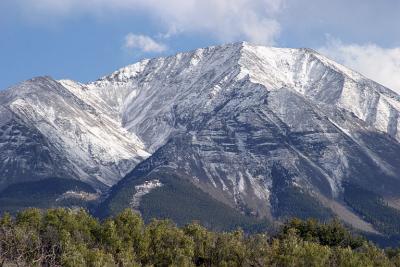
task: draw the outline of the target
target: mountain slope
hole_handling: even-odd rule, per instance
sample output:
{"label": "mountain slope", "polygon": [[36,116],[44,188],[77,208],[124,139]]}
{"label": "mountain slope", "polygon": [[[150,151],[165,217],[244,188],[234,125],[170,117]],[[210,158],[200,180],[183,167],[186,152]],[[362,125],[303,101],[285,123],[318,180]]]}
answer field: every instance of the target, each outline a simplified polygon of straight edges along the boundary
{"label": "mountain slope", "polygon": [[[0,157],[0,190],[5,190],[0,194],[0,198],[7,193],[8,187],[17,183],[38,181],[50,178],[58,178],[79,180],[98,190],[104,190],[119,180],[139,162],[149,155],[143,148],[141,142],[132,134],[123,129],[115,120],[102,110],[74,94],[60,83],[47,77],[40,77],[22,83],[1,93],[0,100],[0,144],[1,148]],[[71,182],[71,189],[75,188],[76,183]]]}

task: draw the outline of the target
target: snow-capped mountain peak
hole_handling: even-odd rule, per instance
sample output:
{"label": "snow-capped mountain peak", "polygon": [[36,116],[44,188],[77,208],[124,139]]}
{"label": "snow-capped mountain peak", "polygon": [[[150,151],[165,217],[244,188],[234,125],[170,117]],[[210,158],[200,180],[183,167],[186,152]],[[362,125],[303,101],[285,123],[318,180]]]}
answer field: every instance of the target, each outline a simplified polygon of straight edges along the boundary
{"label": "snow-capped mountain peak", "polygon": [[[244,213],[260,217],[283,216],[280,212],[287,209],[288,196],[299,194],[323,207],[364,229],[373,230],[345,204],[343,197],[350,183],[366,188],[387,199],[400,195],[398,174],[400,170],[400,96],[384,87],[310,49],[299,49],[264,47],[242,42],[199,49],[166,57],[147,59],[120,69],[91,83],[85,84],[67,80],[56,81],[48,77],[37,78],[20,84],[0,94],[0,172],[3,176],[0,188],[31,179],[38,180],[48,177],[63,177],[82,181],[102,191],[114,185],[106,203],[125,201],[111,207],[128,205],[135,199],[135,208],[139,209],[141,199],[151,198],[152,193],[171,189],[170,178],[182,179],[219,201]],[[143,198],[135,198],[136,190],[146,181],[158,181],[163,185],[147,192]],[[70,187],[69,191],[82,192]]]}
{"label": "snow-capped mountain peak", "polygon": [[[348,110],[370,125],[400,140],[400,125],[397,121],[400,103],[400,96],[386,88],[335,62],[310,49],[295,49],[258,46],[243,42],[205,48],[168,57],[145,60],[126,67],[87,85],[91,93],[102,99],[120,113],[122,126],[142,137],[151,151],[167,140],[172,126],[163,125],[176,123],[173,111],[197,118],[199,114],[210,112],[223,102],[229,94],[230,85],[247,79],[255,85],[260,85],[269,91],[287,88],[303,95],[312,100]],[[155,129],[149,134],[147,128]],[[160,138],[159,131],[164,136]],[[151,137],[153,132],[157,137]]]}

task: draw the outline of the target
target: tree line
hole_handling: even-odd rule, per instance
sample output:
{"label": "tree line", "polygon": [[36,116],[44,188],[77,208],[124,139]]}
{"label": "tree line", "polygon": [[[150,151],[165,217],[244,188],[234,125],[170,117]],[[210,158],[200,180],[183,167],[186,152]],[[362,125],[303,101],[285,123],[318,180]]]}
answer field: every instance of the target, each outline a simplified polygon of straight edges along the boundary
{"label": "tree line", "polygon": [[337,219],[325,224],[312,220],[305,221],[294,219],[285,223],[277,233],[269,235],[267,233],[247,234],[240,230],[228,232],[213,232],[194,222],[183,227],[178,227],[171,221],[154,219],[146,225],[140,216],[128,209],[116,216],[102,221],[97,220],[84,210],[52,209],[43,211],[36,209],[29,209],[12,216],[5,214],[0,218],[0,266],[230,266],[390,266],[400,266],[400,251],[396,249],[381,249],[362,238],[351,234]]}

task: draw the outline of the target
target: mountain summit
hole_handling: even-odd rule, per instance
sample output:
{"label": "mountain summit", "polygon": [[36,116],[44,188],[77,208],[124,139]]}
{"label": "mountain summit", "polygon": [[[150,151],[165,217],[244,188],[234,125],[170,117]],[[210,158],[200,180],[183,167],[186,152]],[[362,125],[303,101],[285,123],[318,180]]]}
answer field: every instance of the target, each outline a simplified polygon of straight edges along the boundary
{"label": "mountain summit", "polygon": [[[279,221],[292,216],[325,219],[336,216],[358,229],[371,233],[400,234],[399,225],[400,175],[400,95],[309,49],[272,48],[242,43],[200,49],[168,57],[144,60],[121,69],[92,83],[83,84],[68,80],[55,81],[48,77],[36,78],[4,91],[0,96],[0,196],[3,209],[31,206],[25,197],[37,194],[38,183],[52,184],[46,195],[52,205],[71,205],[78,197],[80,205],[103,194],[97,213],[103,216],[113,214],[127,207],[140,211],[144,217],[169,217],[181,224],[196,219],[213,228],[228,220],[233,224],[253,224],[261,220]],[[14,199],[18,195],[25,195],[23,200]]]}

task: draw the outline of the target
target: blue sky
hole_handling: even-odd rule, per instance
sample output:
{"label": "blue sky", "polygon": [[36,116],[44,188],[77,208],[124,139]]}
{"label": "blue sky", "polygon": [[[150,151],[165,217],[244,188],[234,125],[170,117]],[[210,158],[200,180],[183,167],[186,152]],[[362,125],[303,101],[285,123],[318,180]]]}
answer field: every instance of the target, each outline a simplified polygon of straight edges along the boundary
{"label": "blue sky", "polygon": [[172,54],[210,45],[239,41],[246,41],[269,46],[292,47],[309,47],[318,50],[334,59],[391,88],[400,92],[400,0],[218,0],[18,0],[0,0],[0,90],[26,79],[41,75],[49,75],[57,79],[68,78],[83,82],[94,80],[119,68],[143,58]]}

